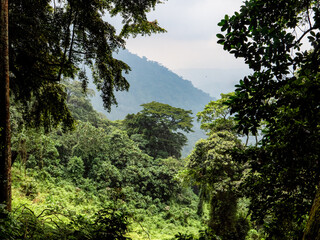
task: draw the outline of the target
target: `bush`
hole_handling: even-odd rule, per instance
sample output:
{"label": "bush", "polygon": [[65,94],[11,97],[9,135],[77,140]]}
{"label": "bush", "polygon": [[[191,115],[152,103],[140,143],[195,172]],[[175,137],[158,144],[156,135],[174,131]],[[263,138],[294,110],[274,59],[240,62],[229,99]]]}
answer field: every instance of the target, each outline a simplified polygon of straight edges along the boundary
{"label": "bush", "polygon": [[78,215],[69,211],[59,211],[51,209],[46,209],[37,215],[30,209],[24,206],[14,214],[8,213],[4,210],[4,205],[0,205],[0,233],[1,239],[11,240],[18,239],[43,240],[43,239],[58,240],[62,239],[69,240],[127,240],[131,239],[125,236],[128,230],[128,226],[127,213],[114,207],[106,207],[97,212],[93,217],[89,218],[82,215]]}
{"label": "bush", "polygon": [[78,157],[74,156],[70,158],[67,164],[67,168],[66,169],[68,174],[67,176],[77,183],[80,183],[82,178],[85,171],[84,163],[80,156]]}
{"label": "bush", "polygon": [[38,190],[37,191],[37,186],[35,182],[36,181],[29,180],[28,181],[22,182],[21,185],[21,189],[22,191],[25,195],[26,196],[30,199],[32,200],[36,197]]}
{"label": "bush", "polygon": [[11,240],[17,239],[19,235],[20,223],[13,217],[11,213],[9,213],[5,210],[5,206],[4,204],[0,204],[0,237],[1,235],[2,239]]}

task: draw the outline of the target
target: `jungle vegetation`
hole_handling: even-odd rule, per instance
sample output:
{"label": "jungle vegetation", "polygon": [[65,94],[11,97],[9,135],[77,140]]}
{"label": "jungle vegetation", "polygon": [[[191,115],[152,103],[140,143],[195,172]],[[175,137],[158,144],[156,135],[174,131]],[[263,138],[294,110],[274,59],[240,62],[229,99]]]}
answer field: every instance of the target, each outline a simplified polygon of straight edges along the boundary
{"label": "jungle vegetation", "polygon": [[[125,46],[125,38],[139,34],[148,34],[165,31],[155,21],[149,22],[145,14],[162,1],[152,0],[137,1],[34,1],[2,0],[1,5],[1,91],[0,154],[0,235],[3,239],[214,239],[244,239],[311,240],[320,239],[319,202],[319,109],[320,83],[319,79],[320,45],[320,2],[308,0],[246,0],[238,11],[220,21],[221,33],[217,34],[219,44],[237,58],[242,58],[253,72],[239,81],[234,93],[221,94],[221,99],[209,102],[197,115],[202,128],[207,134],[207,138],[199,140],[187,158],[181,158],[181,150],[187,141],[185,134],[192,131],[192,111],[155,101],[143,104],[140,112],[127,115],[124,120],[111,121],[94,110],[88,98],[93,93],[88,87],[88,78],[83,64],[91,69],[94,82],[101,92],[106,110],[116,103],[115,90],[128,90],[129,85],[122,73],[131,70],[127,64],[114,58],[112,53]],[[117,35],[114,28],[101,17],[106,11],[111,16],[119,14],[123,17],[123,30]],[[247,145],[248,141],[241,141],[240,137],[257,139],[255,145]],[[8,82],[10,78],[10,96]]]}

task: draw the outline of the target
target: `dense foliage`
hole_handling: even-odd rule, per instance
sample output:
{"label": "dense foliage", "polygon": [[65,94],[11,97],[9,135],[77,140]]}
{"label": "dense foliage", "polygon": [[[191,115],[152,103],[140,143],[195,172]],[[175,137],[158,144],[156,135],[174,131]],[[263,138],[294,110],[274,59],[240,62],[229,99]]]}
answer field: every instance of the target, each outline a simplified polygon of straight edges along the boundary
{"label": "dense foliage", "polygon": [[[237,128],[240,132],[256,134],[258,127],[264,125],[264,136],[258,148],[250,148],[238,156],[243,162],[249,163],[252,169],[246,179],[244,189],[251,200],[250,208],[254,218],[264,224],[270,239],[301,239],[305,225],[304,217],[309,211],[316,192],[316,187],[319,182],[319,105],[319,66],[320,56],[319,45],[320,34],[319,1],[245,1],[239,12],[230,17],[226,16],[219,24],[223,33],[216,35],[224,48],[236,57],[244,58],[245,62],[254,71],[251,75],[244,77],[236,87],[235,96],[228,102],[237,122]],[[302,49],[310,47],[308,51]]]}
{"label": "dense foliage", "polygon": [[230,108],[224,103],[235,94],[231,93],[228,94],[221,94],[221,99],[209,102],[205,107],[203,111],[197,114],[199,122],[201,120],[201,128],[207,130],[208,138],[200,140],[196,143],[194,149],[187,159],[188,160],[185,174],[185,178],[196,184],[200,187],[200,199],[198,207],[198,214],[202,214],[204,202],[209,202],[209,218],[208,225],[210,232],[209,236],[215,236],[222,239],[244,239],[247,234],[249,226],[244,217],[239,215],[238,202],[242,195],[239,190],[244,166],[236,161],[233,156],[233,151],[240,151],[243,147],[234,130],[235,123],[234,118],[230,114]]}
{"label": "dense foliage", "polygon": [[232,157],[232,151],[236,148],[241,147],[240,142],[233,134],[226,131],[218,131],[220,132],[213,133],[205,140],[198,141],[193,151],[188,158],[188,177],[192,178],[195,182],[201,186],[201,198],[207,197],[207,198],[210,203],[210,218],[208,224],[215,234],[226,239],[244,239],[245,233],[243,237],[237,236],[236,230],[237,214],[238,187],[241,176],[241,167],[236,163]]}
{"label": "dense foliage", "polygon": [[235,132],[234,128],[236,123],[233,116],[231,116],[230,109],[226,104],[226,102],[231,98],[229,97],[234,96],[234,93],[223,94],[222,92],[220,99],[214,101],[210,101],[205,107],[203,111],[197,113],[197,118],[199,119],[197,120],[201,122],[201,128],[206,131],[209,135],[215,132],[224,131]]}
{"label": "dense foliage", "polygon": [[[70,212],[65,213],[59,212],[54,209],[44,209],[40,214],[36,214],[32,209],[25,207],[18,210],[18,214],[7,213],[1,204],[0,214],[7,214],[8,217],[0,220],[1,227],[0,230],[0,234],[3,239],[13,240],[16,239],[32,239],[36,240],[47,239],[53,240],[68,239],[97,240],[107,240],[111,239],[124,240],[129,240],[130,238],[125,236],[128,230],[128,221],[125,213],[121,210],[110,207],[106,207],[98,212],[90,219],[82,215],[77,215]],[[64,221],[60,220],[64,217]]]}
{"label": "dense foliage", "polygon": [[[147,13],[157,5],[161,0],[145,0],[137,2],[125,1],[103,1],[99,0],[91,1],[53,1],[49,0],[27,1],[16,0],[1,2],[1,33],[0,43],[1,47],[0,66],[1,82],[3,91],[0,98],[1,114],[0,129],[0,202],[6,202],[9,211],[11,207],[11,153],[10,106],[9,93],[14,96],[13,101],[21,103],[23,116],[29,126],[38,127],[43,127],[48,130],[62,123],[65,130],[74,128],[74,120],[66,104],[67,95],[61,82],[63,78],[73,78],[77,77],[81,80],[84,91],[87,87],[88,79],[84,66],[90,67],[95,85],[101,90],[105,108],[110,109],[112,104],[117,104],[113,91],[128,90],[129,84],[122,74],[129,71],[130,67],[125,63],[113,57],[113,53],[125,47],[125,38],[139,34],[148,34],[166,31],[158,25],[157,21],[148,21]],[[123,26],[121,31],[118,35],[115,28],[106,19],[117,15],[121,15]]]}
{"label": "dense foliage", "polygon": [[[72,91],[73,100],[68,103],[70,109],[75,109],[75,117],[81,112],[82,119],[89,115],[93,118],[91,122],[78,121],[75,130],[64,134],[60,128],[48,134],[44,134],[43,130],[25,129],[22,124],[19,134],[14,135],[14,148],[19,155],[20,160],[24,158],[23,163],[25,163],[27,168],[44,170],[52,176],[57,177],[69,178],[77,184],[81,185],[84,181],[91,180],[96,183],[97,190],[109,188],[119,188],[119,190],[129,187],[134,191],[148,197],[162,201],[167,201],[179,189],[178,182],[173,179],[174,175],[178,171],[173,166],[166,164],[166,159],[160,159],[154,162],[151,157],[141,151],[136,143],[130,139],[125,132],[111,125],[111,122],[100,118],[98,114],[93,110],[91,104],[81,93],[81,88],[72,88],[72,86],[77,86],[77,82],[67,85],[68,91]],[[19,115],[12,118],[18,123]],[[79,102],[88,102],[80,107]],[[171,158],[171,162],[178,161]]]}
{"label": "dense foliage", "polygon": [[[52,239],[59,239],[63,236],[67,239],[124,239],[130,236],[140,237],[149,232],[144,228],[152,228],[152,234],[159,234],[157,227],[170,224],[176,228],[185,224],[190,218],[194,225],[199,225],[199,220],[194,209],[188,207],[196,204],[196,197],[189,187],[183,186],[176,176],[179,170],[183,168],[183,161],[174,158],[154,159],[141,151],[136,143],[130,139],[126,132],[116,126],[123,126],[117,122],[112,122],[99,115],[92,107],[89,100],[83,93],[79,81],[70,82],[66,81],[64,85],[68,94],[68,108],[72,110],[73,118],[78,119],[74,131],[63,132],[60,127],[47,134],[43,129],[27,128],[23,118],[18,110],[18,104],[11,107],[13,134],[12,145],[15,158],[13,170],[14,174],[14,213],[8,215],[0,225],[0,236],[9,236],[13,239],[44,239],[52,235]],[[152,214],[159,215],[159,222],[152,222]],[[132,226],[136,229],[143,229],[136,236],[132,231]],[[143,220],[147,222],[148,226],[141,226]]]}
{"label": "dense foliage", "polygon": [[[126,72],[130,69],[128,65],[112,57],[113,52],[125,47],[125,38],[132,34],[149,34],[153,32],[164,32],[158,25],[156,21],[152,22],[148,21],[146,14],[160,1],[150,0],[140,1],[136,3],[125,1],[57,1],[40,0],[36,1],[10,1],[9,8],[10,13],[9,26],[11,86],[11,90],[17,100],[22,101],[27,107],[25,113],[30,119],[45,121],[43,125],[47,127],[56,122],[69,122],[71,116],[64,102],[66,95],[60,84],[62,76],[74,78],[76,74],[81,78],[84,90],[88,81],[85,70],[81,70],[84,63],[92,69],[96,85],[102,91],[102,95],[106,108],[110,109],[111,104],[115,103],[114,90],[127,90],[130,86],[121,73]],[[111,16],[122,15],[124,25],[121,33],[117,35],[114,27],[106,21],[107,17],[102,17],[107,13]],[[34,101],[32,105],[27,104],[32,97]]]}

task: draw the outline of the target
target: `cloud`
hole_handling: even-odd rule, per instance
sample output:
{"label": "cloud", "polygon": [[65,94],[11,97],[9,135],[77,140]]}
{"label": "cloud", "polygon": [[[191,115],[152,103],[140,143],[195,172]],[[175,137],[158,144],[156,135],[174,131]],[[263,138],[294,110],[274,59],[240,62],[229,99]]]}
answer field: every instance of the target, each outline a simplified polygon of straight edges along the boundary
{"label": "cloud", "polygon": [[[218,97],[221,92],[226,92],[233,91],[234,85],[239,79],[243,77],[243,72],[248,71],[242,59],[235,59],[234,56],[224,51],[222,46],[217,44],[216,34],[220,32],[220,27],[216,25],[223,19],[226,14],[230,15],[239,10],[242,4],[241,0],[169,0],[163,4],[157,5],[155,11],[148,13],[148,18],[152,20],[156,19],[162,27],[166,29],[168,33],[160,34],[155,34],[151,36],[139,36],[133,39],[127,39],[127,49],[141,57],[146,56],[149,60],[155,61],[176,72],[186,79],[191,80],[195,86],[209,93],[213,96]],[[118,18],[114,20],[120,22]],[[116,21],[114,25],[119,25]]]}
{"label": "cloud", "polygon": [[154,12],[150,12],[148,16],[150,20],[157,19],[161,26],[165,28],[168,32],[164,34],[160,34],[144,37],[139,37],[127,40],[127,46],[128,50],[141,56],[145,56],[149,59],[159,62],[170,69],[185,68],[221,68],[226,67],[231,64],[237,67],[243,66],[243,62],[235,60],[233,56],[223,51],[222,46],[217,44],[215,35],[219,32],[220,28],[216,25],[223,18],[225,14],[231,14],[240,8],[241,0],[226,0],[222,1],[202,0],[170,0],[157,6]]}
{"label": "cloud", "polygon": [[202,0],[170,0],[156,7],[156,11],[150,13],[149,15],[150,19],[157,19],[162,26],[168,30],[167,37],[177,39],[205,39],[203,38],[210,39],[211,35],[217,33],[220,28],[216,25],[224,16],[226,14],[231,14],[240,7],[241,1],[239,0],[226,0],[222,1]]}
{"label": "cloud", "polygon": [[244,67],[243,59],[236,59],[231,55],[224,51],[221,45],[216,44],[217,39],[213,36],[210,40],[204,39],[189,39],[185,40],[175,39],[168,39],[163,36],[154,36],[147,40],[147,42],[142,38],[138,38],[131,40],[128,44],[128,48],[131,52],[141,56],[146,56],[147,58],[158,62],[172,70],[183,68],[222,68],[226,69],[231,67],[234,68],[239,68]]}

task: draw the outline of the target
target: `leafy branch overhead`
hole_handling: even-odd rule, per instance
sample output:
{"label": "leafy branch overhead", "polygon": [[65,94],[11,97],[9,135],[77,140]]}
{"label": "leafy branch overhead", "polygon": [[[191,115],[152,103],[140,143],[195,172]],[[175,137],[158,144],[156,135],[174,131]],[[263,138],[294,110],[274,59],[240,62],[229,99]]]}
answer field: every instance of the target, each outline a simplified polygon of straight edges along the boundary
{"label": "leafy branch overhead", "polygon": [[[217,34],[218,42],[223,45],[224,49],[232,54],[237,58],[244,58],[246,64],[253,70],[253,74],[246,77],[237,85],[236,95],[231,104],[233,113],[237,113],[236,115],[239,120],[239,130],[256,132],[259,124],[262,120],[272,121],[272,117],[277,113],[273,110],[280,104],[284,105],[287,103],[280,101],[272,101],[272,99],[281,100],[280,92],[286,83],[293,81],[298,74],[301,77],[313,75],[318,72],[320,50],[319,45],[320,34],[319,29],[320,20],[319,5],[318,1],[246,1],[239,11],[230,17],[226,15],[221,21],[219,25],[223,34]],[[309,46],[310,50],[305,50],[305,45]],[[293,72],[297,70],[297,75]]]}
{"label": "leafy branch overhead", "polygon": [[[125,63],[112,57],[113,52],[125,47],[125,39],[131,35],[156,33],[165,31],[155,22],[149,22],[146,13],[152,10],[160,1],[149,0],[139,1],[103,1],[99,0],[87,1],[47,1],[28,1],[14,0],[9,3],[10,18],[9,23],[11,85],[11,89],[17,101],[23,102],[25,106],[25,115],[32,123],[49,127],[58,122],[64,122],[68,127],[72,122],[69,110],[65,107],[64,100],[67,98],[59,86],[62,77],[74,78],[78,76],[85,91],[88,81],[88,77],[84,68],[84,64],[90,68],[97,88],[101,90],[105,108],[111,110],[111,105],[117,103],[114,95],[114,91],[128,90],[129,84],[122,74],[129,71],[130,67]],[[107,19],[118,14],[122,16],[124,25],[122,32],[118,35],[115,28]],[[48,97],[47,92],[53,92]],[[42,100],[47,100],[44,105]],[[33,104],[29,103],[32,98]]]}
{"label": "leafy branch overhead", "polygon": [[155,0],[149,1],[151,0],[136,1],[132,0],[128,1],[120,0],[111,1],[110,12],[111,16],[116,16],[114,15],[120,14],[123,19],[122,24],[123,22],[122,32],[121,30],[120,36],[127,37],[131,35],[135,36],[138,34],[146,35],[145,34],[149,35],[152,33],[166,32],[165,29],[161,28],[158,24],[157,20],[152,21],[148,21],[147,18],[146,13],[150,12],[153,9],[155,9],[156,4],[160,4],[165,2],[162,0]]}

